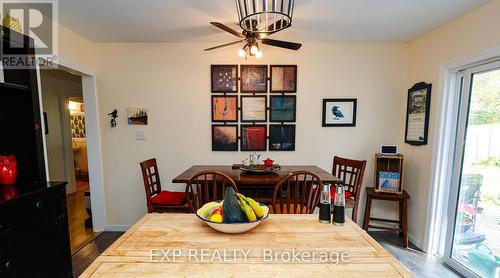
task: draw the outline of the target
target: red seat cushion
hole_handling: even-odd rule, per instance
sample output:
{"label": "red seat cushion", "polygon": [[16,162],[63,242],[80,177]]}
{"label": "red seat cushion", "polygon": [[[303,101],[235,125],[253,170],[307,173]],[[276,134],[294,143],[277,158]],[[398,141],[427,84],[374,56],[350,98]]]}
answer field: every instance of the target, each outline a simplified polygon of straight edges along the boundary
{"label": "red seat cushion", "polygon": [[[330,189],[331,198],[334,199],[335,195],[335,186],[332,186]],[[346,191],[345,194],[345,198],[351,198],[353,196],[351,192]]]}
{"label": "red seat cushion", "polygon": [[163,191],[151,198],[151,200],[152,204],[157,205],[181,205],[185,203],[186,199],[186,193],[184,192],[177,192]]}

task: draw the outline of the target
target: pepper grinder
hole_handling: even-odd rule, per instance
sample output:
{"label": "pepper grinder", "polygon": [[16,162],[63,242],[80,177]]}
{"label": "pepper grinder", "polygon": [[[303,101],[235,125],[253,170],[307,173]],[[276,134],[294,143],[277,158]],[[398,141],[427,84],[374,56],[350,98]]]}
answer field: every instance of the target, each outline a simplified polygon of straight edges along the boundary
{"label": "pepper grinder", "polygon": [[324,184],[321,192],[320,201],[319,208],[320,206],[319,218],[319,222],[322,223],[331,223],[331,199],[330,188],[330,184]]}
{"label": "pepper grinder", "polygon": [[344,225],[345,221],[345,195],[344,184],[340,183],[336,185],[336,186],[334,202],[333,217],[333,224],[336,225]]}

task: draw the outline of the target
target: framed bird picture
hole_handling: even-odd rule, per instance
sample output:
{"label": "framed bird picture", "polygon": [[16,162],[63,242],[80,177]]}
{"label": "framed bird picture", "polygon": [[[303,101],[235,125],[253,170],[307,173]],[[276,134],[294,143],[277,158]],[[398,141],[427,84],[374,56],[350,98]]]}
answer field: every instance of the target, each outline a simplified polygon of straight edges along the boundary
{"label": "framed bird picture", "polygon": [[357,99],[351,98],[347,99],[341,98],[334,99],[323,99],[322,122],[322,127],[356,127]]}

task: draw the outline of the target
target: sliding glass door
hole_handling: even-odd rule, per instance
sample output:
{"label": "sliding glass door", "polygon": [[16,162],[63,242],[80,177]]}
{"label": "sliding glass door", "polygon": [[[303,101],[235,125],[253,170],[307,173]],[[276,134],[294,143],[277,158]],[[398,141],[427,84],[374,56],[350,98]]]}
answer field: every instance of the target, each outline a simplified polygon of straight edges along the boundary
{"label": "sliding glass door", "polygon": [[451,266],[467,277],[500,277],[500,63],[496,62],[473,68],[460,73],[458,77],[461,98],[458,122],[452,181],[451,199],[448,216],[449,222],[447,234],[445,261]]}

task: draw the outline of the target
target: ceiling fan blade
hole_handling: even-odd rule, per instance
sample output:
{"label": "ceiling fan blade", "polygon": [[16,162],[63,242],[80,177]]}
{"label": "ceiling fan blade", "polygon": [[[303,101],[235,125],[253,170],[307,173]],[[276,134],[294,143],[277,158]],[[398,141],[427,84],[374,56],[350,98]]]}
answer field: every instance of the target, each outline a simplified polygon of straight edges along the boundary
{"label": "ceiling fan blade", "polygon": [[241,43],[245,40],[239,40],[241,41],[236,41],[228,43],[213,47],[205,49],[204,50],[204,51],[208,51],[224,47],[240,43]]}
{"label": "ceiling fan blade", "polygon": [[293,50],[297,50],[301,48],[302,44],[298,43],[283,41],[271,39],[267,39],[265,38],[260,41],[264,44],[273,46],[278,47],[285,48]]}
{"label": "ceiling fan blade", "polygon": [[209,23],[216,27],[234,35],[238,37],[244,38],[245,36],[241,33],[221,23],[217,22],[211,22]]}

